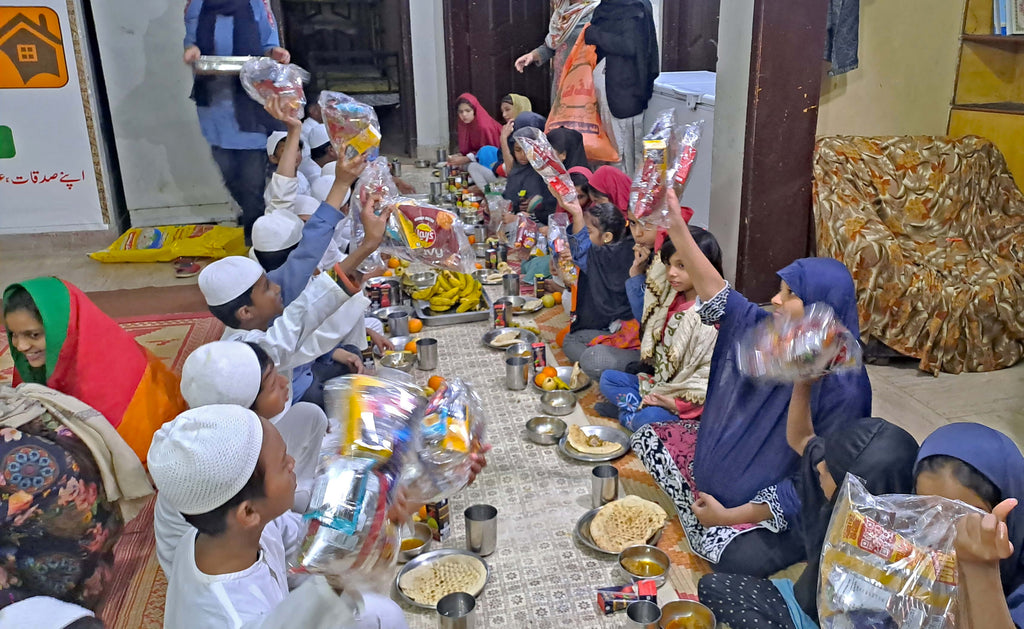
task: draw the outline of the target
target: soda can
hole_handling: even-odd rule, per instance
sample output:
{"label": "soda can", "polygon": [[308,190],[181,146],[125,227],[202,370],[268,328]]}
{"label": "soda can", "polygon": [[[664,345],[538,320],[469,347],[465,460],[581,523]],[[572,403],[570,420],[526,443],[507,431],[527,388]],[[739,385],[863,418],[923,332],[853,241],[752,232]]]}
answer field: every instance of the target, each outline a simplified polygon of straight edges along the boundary
{"label": "soda can", "polygon": [[493,248],[486,249],[486,267],[489,269],[496,269],[499,261],[498,250]]}
{"label": "soda can", "polygon": [[365,290],[368,300],[369,298],[371,310],[376,310],[381,308],[381,290],[379,286],[371,284],[368,284]]}
{"label": "soda can", "polygon": [[534,277],[534,282],[535,298],[539,299],[543,297],[545,293],[544,282],[544,274],[536,274]]}
{"label": "soda can", "polygon": [[546,353],[545,344],[542,342],[531,343],[531,350],[534,370],[539,371],[546,367]]}
{"label": "soda can", "polygon": [[506,304],[502,303],[493,305],[494,313],[494,328],[499,328],[508,327],[508,319],[506,309]]}

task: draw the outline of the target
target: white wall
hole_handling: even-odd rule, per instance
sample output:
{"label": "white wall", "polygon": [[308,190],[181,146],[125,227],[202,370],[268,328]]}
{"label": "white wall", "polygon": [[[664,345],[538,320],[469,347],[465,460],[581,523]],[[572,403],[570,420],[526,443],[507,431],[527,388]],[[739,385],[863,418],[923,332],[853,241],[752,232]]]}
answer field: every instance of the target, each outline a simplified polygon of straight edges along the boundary
{"label": "white wall", "polygon": [[416,104],[416,117],[418,152],[420,157],[430,158],[440,146],[447,148],[449,139],[446,73],[446,58],[443,23],[442,0],[411,0],[410,12],[414,83]]}
{"label": "white wall", "polygon": [[716,237],[722,249],[725,274],[732,282],[735,278],[740,220],[740,208],[745,136],[754,0],[730,0],[721,4],[716,90],[714,135],[712,150],[712,175],[709,229]]}

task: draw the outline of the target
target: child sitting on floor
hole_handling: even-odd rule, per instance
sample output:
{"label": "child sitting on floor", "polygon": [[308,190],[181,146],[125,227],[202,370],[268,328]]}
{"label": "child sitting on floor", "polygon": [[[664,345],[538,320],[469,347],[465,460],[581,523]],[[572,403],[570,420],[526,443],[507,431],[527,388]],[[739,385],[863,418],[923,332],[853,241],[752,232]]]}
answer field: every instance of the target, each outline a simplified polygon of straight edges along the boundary
{"label": "child sitting on floor", "polygon": [[[302,514],[308,505],[318,458],[328,424],[325,414],[319,407],[308,403],[291,404],[288,379],[277,370],[266,353],[257,344],[232,341],[217,341],[198,347],[186,360],[182,369],[182,394],[192,409],[215,404],[231,404],[248,408],[261,417],[269,420],[277,428],[285,442],[288,454],[294,459],[297,483],[292,510]],[[158,559],[166,574],[170,574],[175,549],[183,536],[188,533],[189,526],[180,513],[169,505],[161,492],[157,497],[154,512],[154,525]]]}
{"label": "child sitting on floor", "polygon": [[150,470],[161,496],[192,525],[175,550],[168,577],[164,625],[166,629],[213,629],[258,626],[262,629],[292,627],[317,628],[407,627],[401,608],[384,596],[346,591],[339,596],[320,575],[308,578],[296,589],[289,591],[287,558],[298,552],[307,528],[301,516],[288,510],[293,503],[296,480],[293,461],[278,430],[269,421],[240,406],[214,405],[186,411],[156,433],[149,454]]}
{"label": "child sitting on floor", "polygon": [[[617,420],[632,431],[646,424],[698,418],[702,411],[707,388],[711,359],[717,337],[717,329],[703,325],[694,308],[696,291],[683,262],[671,240],[665,238],[646,274],[639,269],[649,254],[639,243],[634,247],[635,259],[626,285],[634,317],[642,323],[641,359],[653,369],[653,375],[642,374],[636,375],[619,370],[605,370],[601,376],[600,391],[611,402],[597,404],[594,409]],[[721,251],[716,240],[708,231],[692,226],[691,231],[701,250],[717,269],[721,270]]]}

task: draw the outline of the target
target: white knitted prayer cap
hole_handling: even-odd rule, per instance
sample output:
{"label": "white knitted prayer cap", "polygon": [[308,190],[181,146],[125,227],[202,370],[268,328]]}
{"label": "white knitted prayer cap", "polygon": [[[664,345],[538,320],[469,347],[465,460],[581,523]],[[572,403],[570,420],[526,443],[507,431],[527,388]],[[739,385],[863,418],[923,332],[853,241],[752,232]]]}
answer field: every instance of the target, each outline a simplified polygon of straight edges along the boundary
{"label": "white knitted prayer cap", "polygon": [[253,224],[252,233],[252,245],[257,251],[266,252],[280,251],[298,244],[302,237],[304,222],[291,212],[283,211],[273,211],[259,217]]}
{"label": "white knitted prayer cap", "polygon": [[321,201],[309,195],[298,194],[291,208],[293,213],[299,217],[306,216],[310,216],[321,206]]}
{"label": "white knitted prayer cap", "polygon": [[258,262],[244,256],[230,256],[213,262],[203,269],[198,278],[198,284],[207,304],[211,306],[217,306],[225,304],[240,296],[253,286],[265,272]]}
{"label": "white knitted prayer cap", "polygon": [[330,191],[334,184],[335,178],[334,176],[322,176],[311,183],[311,196],[322,202],[325,201],[330,192]]}
{"label": "white knitted prayer cap", "polygon": [[330,140],[326,126],[322,122],[313,127],[309,135],[309,144],[311,148],[318,148],[329,142]]}
{"label": "white knitted prayer cap", "polygon": [[215,341],[199,347],[188,356],[182,368],[181,381],[181,393],[188,405],[193,408],[215,404],[231,404],[249,408],[254,404],[259,393],[262,377],[259,361],[254,350],[242,341]]}
{"label": "white knitted prayer cap", "polygon": [[22,629],[31,627],[33,629],[63,629],[74,622],[87,617],[95,617],[93,612],[77,605],[45,596],[33,596],[0,609],[0,629]]}
{"label": "white knitted prayer cap", "polygon": [[147,458],[147,463],[158,490],[173,508],[186,515],[207,513],[223,505],[243,488],[256,469],[263,441],[263,430],[260,418],[251,410],[235,405],[211,405],[188,410],[160,428],[154,436]]}
{"label": "white knitted prayer cap", "polygon": [[266,147],[268,157],[272,157],[279,143],[287,137],[287,132],[283,131],[273,131],[268,137]]}

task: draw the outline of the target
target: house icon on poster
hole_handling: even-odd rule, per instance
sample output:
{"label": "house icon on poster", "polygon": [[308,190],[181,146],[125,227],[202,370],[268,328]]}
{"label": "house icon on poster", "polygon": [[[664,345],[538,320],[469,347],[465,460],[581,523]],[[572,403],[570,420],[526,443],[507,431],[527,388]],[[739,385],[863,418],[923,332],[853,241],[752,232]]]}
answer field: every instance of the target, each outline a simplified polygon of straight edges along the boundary
{"label": "house icon on poster", "polygon": [[57,14],[51,9],[43,7],[0,7],[0,88],[55,88],[64,86],[68,80],[63,43]]}

